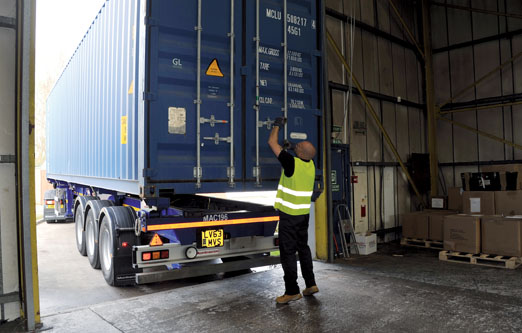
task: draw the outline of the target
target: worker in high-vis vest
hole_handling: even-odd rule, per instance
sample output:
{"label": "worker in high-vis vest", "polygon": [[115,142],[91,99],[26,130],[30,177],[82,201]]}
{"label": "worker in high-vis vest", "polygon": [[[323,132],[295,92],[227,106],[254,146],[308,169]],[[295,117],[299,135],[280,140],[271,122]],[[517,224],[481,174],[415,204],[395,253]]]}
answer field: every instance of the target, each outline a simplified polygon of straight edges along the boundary
{"label": "worker in high-vis vest", "polygon": [[297,272],[296,251],[299,255],[302,275],[305,281],[306,287],[303,291],[303,295],[308,296],[318,292],[313,271],[312,257],[308,242],[308,235],[309,217],[315,177],[315,166],[313,160],[316,150],[312,143],[305,141],[299,142],[293,149],[297,158],[285,150],[278,142],[279,129],[284,126],[286,118],[277,118],[274,123],[269,137],[268,144],[280,162],[283,168],[278,188],[274,207],[279,211],[280,218],[279,225],[279,245],[281,262],[284,273],[285,291],[284,295],[277,297],[276,302],[282,304],[297,300],[302,298],[297,281]]}

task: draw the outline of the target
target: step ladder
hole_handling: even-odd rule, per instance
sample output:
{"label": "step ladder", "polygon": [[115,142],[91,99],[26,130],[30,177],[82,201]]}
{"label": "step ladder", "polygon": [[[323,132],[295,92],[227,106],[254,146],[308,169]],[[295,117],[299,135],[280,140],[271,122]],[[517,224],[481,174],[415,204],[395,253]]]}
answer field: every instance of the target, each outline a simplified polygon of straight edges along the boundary
{"label": "step ladder", "polygon": [[[359,254],[358,246],[356,241],[354,228],[352,222],[352,220],[348,205],[344,204],[338,204],[336,208],[338,217],[338,226],[342,249],[344,259],[345,258],[349,258],[353,248],[355,253]],[[344,208],[346,218],[343,218],[342,212]],[[346,238],[346,234],[349,234],[349,242],[347,242]]]}

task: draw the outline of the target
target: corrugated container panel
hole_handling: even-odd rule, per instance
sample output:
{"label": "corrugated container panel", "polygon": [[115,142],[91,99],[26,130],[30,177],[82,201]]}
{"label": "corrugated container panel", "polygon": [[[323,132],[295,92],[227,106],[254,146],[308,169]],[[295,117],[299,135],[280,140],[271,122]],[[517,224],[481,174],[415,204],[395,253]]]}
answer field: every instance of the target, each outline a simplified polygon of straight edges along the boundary
{"label": "corrugated container panel", "polygon": [[[101,178],[118,182],[117,189],[135,192],[138,182],[137,170],[135,166],[138,147],[136,133],[136,113],[137,95],[129,90],[137,73],[135,36],[133,31],[137,25],[137,2],[127,1],[107,1],[99,13],[69,62],[50,95],[47,104],[47,124],[48,129],[47,144],[48,176],[59,178],[67,177],[72,181],[84,178],[81,182],[89,184],[89,179],[99,182]],[[126,117],[127,136],[124,144],[121,130],[124,117]],[[107,184],[109,188],[117,184]]]}
{"label": "corrugated container panel", "polygon": [[[295,142],[307,139],[320,148],[321,100],[320,82],[321,48],[317,43],[320,28],[317,19],[320,0],[287,1],[287,18],[283,14],[283,1],[261,0],[257,18],[255,1],[219,0],[201,2],[201,29],[195,29],[198,25],[198,1],[122,1],[108,0],[98,15],[61,76],[48,100],[48,177],[135,194],[156,195],[162,189],[180,193],[219,192],[235,189],[273,189],[280,174],[280,166],[267,144],[271,123],[285,108],[284,91],[287,90],[288,123],[285,137]],[[196,187],[195,172],[199,159],[201,168],[201,188]],[[259,163],[261,186],[254,186],[254,168]],[[259,22],[260,48],[256,47],[256,22]],[[256,55],[259,55],[260,76],[256,76]],[[259,101],[260,109],[258,125],[254,108]],[[285,55],[282,44],[286,34],[288,49]],[[230,175],[233,170],[235,186],[229,187]],[[285,57],[288,63],[286,76],[284,71]],[[202,73],[198,90],[198,70]],[[198,30],[202,32],[198,45]],[[198,69],[198,50],[201,56]],[[201,111],[197,117],[198,103]],[[255,93],[258,84],[260,94]]]}

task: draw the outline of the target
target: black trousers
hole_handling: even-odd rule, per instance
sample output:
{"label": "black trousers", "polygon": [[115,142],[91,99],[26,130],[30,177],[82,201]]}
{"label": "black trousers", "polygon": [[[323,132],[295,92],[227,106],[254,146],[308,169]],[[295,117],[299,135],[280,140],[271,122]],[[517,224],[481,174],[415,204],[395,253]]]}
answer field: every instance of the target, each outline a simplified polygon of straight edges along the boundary
{"label": "black trousers", "polygon": [[299,255],[302,275],[304,279],[307,288],[316,285],[313,269],[312,258],[310,249],[307,243],[308,237],[309,215],[299,215],[297,216],[289,215],[280,211],[279,234],[279,244],[281,264],[284,272],[285,289],[285,294],[290,295],[294,295],[300,292],[297,280],[297,272],[296,251]]}

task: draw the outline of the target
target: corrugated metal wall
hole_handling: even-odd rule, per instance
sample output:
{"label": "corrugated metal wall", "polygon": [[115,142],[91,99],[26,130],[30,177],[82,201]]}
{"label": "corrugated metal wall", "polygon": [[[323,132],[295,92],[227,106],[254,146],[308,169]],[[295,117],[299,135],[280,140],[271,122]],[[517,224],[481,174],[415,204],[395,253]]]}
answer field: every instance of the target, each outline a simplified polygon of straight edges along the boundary
{"label": "corrugated metal wall", "polygon": [[[431,11],[435,91],[436,104],[440,105],[454,97],[454,101],[441,109],[442,112],[461,107],[472,107],[487,104],[497,104],[522,100],[522,57],[494,73],[475,87],[457,97],[459,92],[522,51],[522,19],[513,18],[432,5]],[[479,170],[479,164],[499,162],[505,160],[522,160],[522,152],[502,143],[479,135],[446,122],[438,121],[438,152],[446,187],[461,186],[460,173]],[[456,112],[444,115],[448,118],[515,143],[522,144],[522,134],[518,129],[522,123],[522,105]],[[455,0],[438,2],[498,12],[522,14],[522,2],[518,0]]]}
{"label": "corrugated metal wall", "polygon": [[[374,96],[370,101],[397,148],[402,159],[406,161],[411,153],[426,153],[425,124],[425,116],[422,109],[423,99],[423,72],[415,48],[408,39],[387,0],[328,0],[327,5],[327,27],[339,46],[343,51],[346,59],[353,69],[354,75],[369,95]],[[356,93],[351,100],[347,91],[351,90],[350,79],[346,74],[340,61],[329,45],[327,52],[330,89],[333,114],[333,125],[342,127],[342,131],[332,135],[333,139],[350,144],[353,172],[359,178],[353,189],[353,212],[356,231],[373,231],[391,228],[399,225],[399,214],[410,211],[413,205],[406,178],[397,164],[374,121],[367,112],[361,97]],[[415,8],[410,1],[400,1],[394,1],[406,23],[419,40],[418,26],[419,22]],[[391,234],[385,240],[393,238],[395,234]]]}

